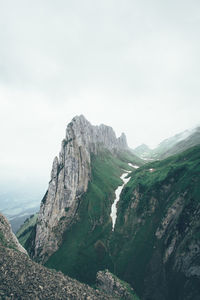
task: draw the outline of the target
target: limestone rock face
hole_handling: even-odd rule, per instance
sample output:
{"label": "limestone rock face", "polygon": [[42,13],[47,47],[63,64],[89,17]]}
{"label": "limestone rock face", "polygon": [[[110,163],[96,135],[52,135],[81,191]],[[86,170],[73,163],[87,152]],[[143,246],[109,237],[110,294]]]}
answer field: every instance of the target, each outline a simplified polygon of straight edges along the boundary
{"label": "limestone rock face", "polygon": [[12,231],[11,226],[5,216],[3,216],[0,212],[0,245],[7,246],[5,247],[13,248],[23,253],[27,254],[26,250],[21,246],[16,237]]}
{"label": "limestone rock face", "polygon": [[36,230],[34,255],[33,256],[39,260],[45,262],[48,257],[57,250],[61,241],[63,232],[70,223],[74,220],[81,196],[87,191],[89,181],[91,174],[91,154],[96,154],[103,149],[106,149],[113,153],[122,150],[128,149],[126,138],[124,134],[119,138],[117,138],[112,128],[104,125],[96,126],[92,126],[82,115],[74,118],[68,125],[66,129],[66,134],[65,138],[62,142],[61,149],[59,156],[54,159],[48,191],[42,201],[39,214]]}

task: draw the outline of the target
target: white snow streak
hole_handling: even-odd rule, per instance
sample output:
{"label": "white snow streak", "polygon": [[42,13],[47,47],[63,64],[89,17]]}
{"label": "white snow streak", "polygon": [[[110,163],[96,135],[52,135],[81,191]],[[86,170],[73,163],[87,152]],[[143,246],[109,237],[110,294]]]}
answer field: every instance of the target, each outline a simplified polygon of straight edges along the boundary
{"label": "white snow streak", "polygon": [[[118,187],[115,191],[115,196],[116,196],[113,204],[112,205],[111,209],[111,213],[110,215],[112,219],[112,231],[114,231],[115,223],[116,223],[117,213],[117,204],[120,198],[120,197],[122,190],[126,184],[127,184],[130,179],[130,177],[128,178],[125,177],[132,171],[128,171],[124,170],[125,171],[120,178],[122,179],[123,183],[123,185],[118,186]],[[133,163],[128,163],[128,165],[136,169],[140,167],[136,165],[131,164]]]}
{"label": "white snow streak", "polygon": [[136,165],[131,164],[133,163],[128,163],[128,165],[136,169],[140,167]]}
{"label": "white snow streak", "polygon": [[127,184],[130,179],[130,177],[128,178],[124,178],[131,172],[129,171],[125,171],[127,172],[121,175],[123,176],[119,177],[123,180],[123,185],[119,186],[118,187],[115,191],[116,198],[115,199],[113,204],[112,205],[111,209],[111,213],[110,215],[112,219],[112,231],[114,231],[115,223],[116,223],[117,213],[117,204],[120,198],[120,195],[124,186],[126,185],[124,184]]}

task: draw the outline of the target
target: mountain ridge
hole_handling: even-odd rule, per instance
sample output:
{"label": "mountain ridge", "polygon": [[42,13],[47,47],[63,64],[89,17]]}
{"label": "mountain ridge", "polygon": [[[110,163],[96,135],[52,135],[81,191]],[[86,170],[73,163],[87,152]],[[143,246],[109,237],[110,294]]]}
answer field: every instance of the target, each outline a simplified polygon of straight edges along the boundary
{"label": "mountain ridge", "polygon": [[[129,150],[127,143],[125,133],[117,138],[112,128],[106,125],[94,126],[81,115],[73,118],[66,128],[65,138],[62,142],[59,157],[54,158],[48,190],[41,203],[40,210],[36,226],[33,233],[32,246],[32,256],[36,259],[46,262],[51,255],[58,249],[62,241],[62,236],[66,228],[73,222],[82,197],[88,191],[88,185],[91,180],[91,160],[92,156],[98,155],[103,151],[107,151],[115,156],[122,152],[126,153],[133,158],[134,157]],[[134,158],[140,163],[143,161],[136,157]]]}

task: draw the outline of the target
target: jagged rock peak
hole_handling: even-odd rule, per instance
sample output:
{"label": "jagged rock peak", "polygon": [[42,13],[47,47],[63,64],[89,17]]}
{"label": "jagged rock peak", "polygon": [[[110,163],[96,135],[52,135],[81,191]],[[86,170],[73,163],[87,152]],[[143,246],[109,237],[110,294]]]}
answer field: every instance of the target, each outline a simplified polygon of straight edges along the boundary
{"label": "jagged rock peak", "polygon": [[97,153],[96,152],[100,146],[101,146],[111,151],[111,152],[115,150],[127,149],[128,147],[126,139],[124,132],[117,140],[114,130],[109,126],[102,124],[98,126],[94,126],[82,115],[73,118],[71,122],[68,125],[66,129],[66,135],[64,143],[67,143],[75,139],[80,147],[84,144],[88,151]]}
{"label": "jagged rock peak", "polygon": [[128,146],[126,137],[125,133],[122,133],[120,137],[118,138],[119,146],[120,148],[124,149],[128,148]]}
{"label": "jagged rock peak", "polygon": [[34,257],[44,261],[57,250],[62,239],[62,235],[66,228],[74,219],[80,198],[87,190],[91,175],[91,154],[96,154],[105,149],[114,154],[117,152],[128,149],[125,135],[123,133],[120,138],[117,138],[114,131],[111,127],[102,124],[99,126],[94,126],[82,115],[73,118],[71,122],[67,125],[65,138],[62,142],[59,158],[55,157],[52,168],[51,177],[47,193],[43,199],[40,210],[36,227]]}

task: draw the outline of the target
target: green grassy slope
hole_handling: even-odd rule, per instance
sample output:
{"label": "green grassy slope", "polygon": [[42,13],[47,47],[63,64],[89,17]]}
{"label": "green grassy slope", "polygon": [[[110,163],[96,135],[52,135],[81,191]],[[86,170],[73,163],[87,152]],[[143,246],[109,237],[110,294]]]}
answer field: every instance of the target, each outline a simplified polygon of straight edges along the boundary
{"label": "green grassy slope", "polygon": [[[115,274],[131,284],[139,295],[145,299],[196,299],[196,295],[200,294],[200,283],[200,277],[189,275],[184,271],[188,262],[188,267],[196,268],[200,268],[200,237],[199,233],[200,223],[200,147],[196,146],[180,154],[164,160],[145,165],[131,174],[132,178],[126,186],[122,193],[118,208],[118,214],[115,233],[111,241],[111,251]],[[195,255],[190,249],[192,244],[197,249]],[[158,232],[160,232],[160,236],[158,239]],[[188,255],[188,259],[184,258]],[[190,292],[192,296],[188,296]]]}
{"label": "green grassy slope", "polygon": [[20,228],[16,234],[17,237],[20,243],[23,247],[25,247],[27,239],[29,238],[33,228],[35,225],[37,221],[38,214],[36,212],[36,214],[31,216],[27,219],[25,221]]}
{"label": "green grassy slope", "polygon": [[110,216],[111,206],[114,199],[114,192],[118,185],[122,184],[120,177],[124,170],[132,170],[132,168],[128,166],[128,162],[137,163],[141,164],[141,161],[129,152],[123,153],[117,156],[112,155],[109,151],[104,151],[106,152],[99,153],[98,156],[92,156],[92,177],[87,192],[81,199],[78,211],[77,221],[64,233],[63,242],[58,251],[52,255],[46,264],[46,266],[60,270],[66,274],[79,280],[88,283],[93,284],[95,280],[97,271],[109,268],[112,272],[113,268],[113,264],[109,252],[109,238],[111,233],[112,225]]}

